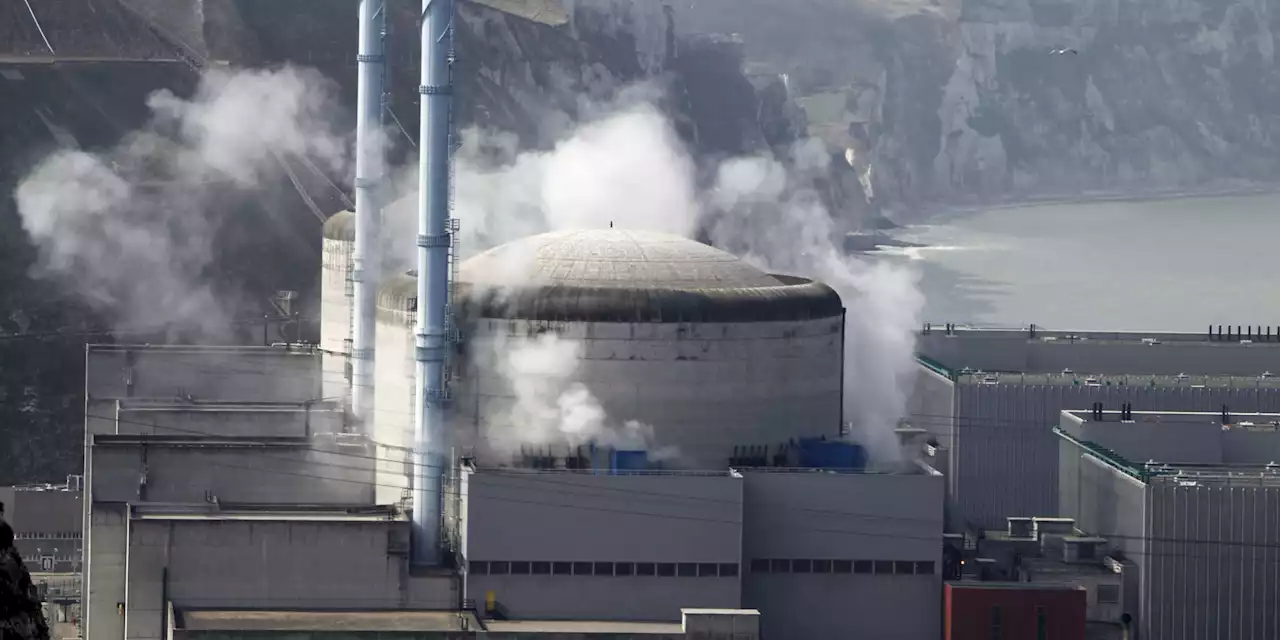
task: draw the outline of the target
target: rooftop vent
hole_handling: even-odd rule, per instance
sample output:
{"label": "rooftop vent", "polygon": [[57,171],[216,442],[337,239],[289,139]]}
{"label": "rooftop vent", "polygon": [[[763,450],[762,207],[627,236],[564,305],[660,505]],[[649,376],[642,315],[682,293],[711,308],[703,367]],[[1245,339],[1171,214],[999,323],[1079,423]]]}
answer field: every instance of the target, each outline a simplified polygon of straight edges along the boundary
{"label": "rooftop vent", "polygon": [[1040,537],[1046,534],[1051,534],[1067,536],[1072,534],[1076,531],[1074,527],[1075,521],[1071,518],[1045,517],[1032,517],[1035,534]]}
{"label": "rooftop vent", "polygon": [[1100,559],[1099,549],[1107,541],[1102,538],[1066,536],[1062,538],[1063,560],[1069,563],[1093,563]]}
{"label": "rooftop vent", "polygon": [[1012,538],[1033,538],[1032,518],[1028,517],[1007,517],[1008,527],[1008,535]]}

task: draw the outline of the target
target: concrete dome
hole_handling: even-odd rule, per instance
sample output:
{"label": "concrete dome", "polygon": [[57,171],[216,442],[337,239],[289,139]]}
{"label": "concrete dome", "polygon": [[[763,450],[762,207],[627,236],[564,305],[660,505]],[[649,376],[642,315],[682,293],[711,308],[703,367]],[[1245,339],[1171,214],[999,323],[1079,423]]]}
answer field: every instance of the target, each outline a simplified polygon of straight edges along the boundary
{"label": "concrete dome", "polygon": [[[531,320],[623,322],[740,322],[794,320],[840,316],[843,308],[838,294],[825,285],[801,278],[770,275],[719,249],[679,236],[655,232],[615,229],[557,231],[526,237],[481,253],[460,264],[458,279],[465,297],[470,299],[469,311],[482,317],[500,317]],[[500,294],[483,295],[489,289],[501,290]]]}
{"label": "concrete dome", "polygon": [[324,222],[322,232],[323,238],[331,240],[353,242],[355,238],[355,221],[354,212],[347,210],[335,213]]}
{"label": "concrete dome", "polygon": [[713,247],[678,236],[653,232],[616,229],[558,231],[526,237],[489,250],[466,261],[460,266],[460,281],[493,285],[571,286],[639,289],[691,289],[777,286],[777,280],[736,257]]}

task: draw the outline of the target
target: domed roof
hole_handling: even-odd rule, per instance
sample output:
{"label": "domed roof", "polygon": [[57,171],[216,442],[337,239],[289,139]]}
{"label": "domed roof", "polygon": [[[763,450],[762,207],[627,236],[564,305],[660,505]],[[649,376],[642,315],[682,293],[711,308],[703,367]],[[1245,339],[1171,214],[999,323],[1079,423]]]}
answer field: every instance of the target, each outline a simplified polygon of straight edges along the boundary
{"label": "domed roof", "polygon": [[323,224],[323,238],[328,239],[350,242],[354,242],[355,236],[354,213],[351,211],[340,211],[329,217]]}
{"label": "domed roof", "polygon": [[[503,318],[543,321],[618,322],[752,322],[803,320],[839,317],[844,311],[839,295],[827,285],[798,277],[767,274],[730,254],[692,240],[668,234],[632,230],[606,229],[552,232],[523,238],[476,255],[459,266],[458,296],[466,316],[485,318]],[[416,308],[416,274],[411,273],[388,279],[380,290],[379,307],[394,313],[405,313]]]}
{"label": "domed roof", "polygon": [[778,286],[778,280],[730,254],[710,246],[675,235],[654,232],[611,229],[557,231],[526,237],[481,253],[460,264],[459,280],[471,284],[497,286],[565,286],[637,289],[692,289]]}

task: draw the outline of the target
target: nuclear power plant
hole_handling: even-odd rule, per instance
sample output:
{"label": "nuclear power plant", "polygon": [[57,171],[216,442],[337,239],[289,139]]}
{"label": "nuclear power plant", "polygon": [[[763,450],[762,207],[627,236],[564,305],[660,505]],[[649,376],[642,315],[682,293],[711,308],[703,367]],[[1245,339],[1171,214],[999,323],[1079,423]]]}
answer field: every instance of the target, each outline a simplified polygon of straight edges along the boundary
{"label": "nuclear power plant", "polygon": [[[447,0],[423,2],[418,237],[381,238],[382,170],[370,147],[382,91],[381,1],[362,1],[355,209],[332,216],[323,228],[320,343],[248,347],[90,345],[86,363],[85,634],[94,640],[258,637],[262,634],[445,637],[631,637],[682,638],[842,637],[852,624],[869,637],[935,638],[941,627],[944,478],[922,460],[874,461],[843,435],[845,308],[840,296],[823,282],[762,271],[732,255],[683,237],[621,227],[563,230],[521,238],[460,261],[450,207],[452,8]],[[417,268],[386,274],[381,247],[414,242]]]}

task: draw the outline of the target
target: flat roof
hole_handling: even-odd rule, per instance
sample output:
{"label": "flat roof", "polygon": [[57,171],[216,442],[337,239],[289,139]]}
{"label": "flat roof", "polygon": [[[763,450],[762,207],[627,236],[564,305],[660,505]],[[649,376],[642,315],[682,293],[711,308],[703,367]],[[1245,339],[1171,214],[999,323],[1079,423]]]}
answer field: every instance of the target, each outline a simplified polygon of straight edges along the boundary
{"label": "flat roof", "polygon": [[760,615],[760,611],[756,609],[740,609],[718,608],[683,608],[680,613],[688,615],[711,615],[756,616]]}
{"label": "flat roof", "polygon": [[1061,438],[1078,446],[1113,468],[1144,483],[1177,483],[1187,486],[1195,486],[1201,483],[1221,485],[1276,487],[1280,485],[1280,462],[1264,464],[1202,464],[1159,461],[1136,462],[1096,442],[1079,439],[1057,426],[1052,431]]}
{"label": "flat roof", "polygon": [[486,621],[485,625],[490,633],[514,633],[604,634],[659,635],[684,634],[683,624],[679,622],[638,622],[531,620],[517,621]]}
{"label": "flat roof", "polygon": [[481,628],[473,613],[464,611],[275,611],[239,610],[186,610],[177,612],[177,627],[184,630],[201,631],[240,631],[405,632],[461,631],[466,618],[469,630]]}
{"label": "flat roof", "polygon": [[341,410],[337,402],[331,401],[303,402],[250,402],[228,401],[205,401],[177,402],[169,400],[141,400],[121,399],[117,401],[121,412],[243,412],[262,413],[337,412]]}
{"label": "flat roof", "polygon": [[310,355],[321,352],[318,345],[304,344],[284,344],[268,346],[233,346],[211,345],[162,345],[140,344],[86,344],[86,350],[90,352],[145,352],[175,354],[219,354],[242,355],[272,355],[295,354]]}
{"label": "flat roof", "polygon": [[1194,333],[1065,331],[1048,331],[1034,326],[1020,329],[982,328],[955,326],[948,330],[936,325],[927,325],[919,334],[917,349],[919,362],[944,376],[952,377],[969,372],[1044,374],[1058,374],[1067,369],[1079,375],[1136,375],[1175,376],[1181,373],[1194,376],[1251,377],[1270,371],[1280,371],[1280,327],[1241,327],[1219,335],[1215,324],[1212,332]]}
{"label": "flat roof", "polygon": [[[1223,412],[1171,411],[1131,411],[1132,422],[1171,424],[1187,424],[1222,425]],[[1280,426],[1280,413],[1250,413],[1228,412],[1225,427],[1230,428],[1273,430]],[[1095,423],[1099,422],[1116,423],[1120,422],[1120,410],[1103,410],[1103,420],[1095,421],[1091,410],[1064,410],[1063,412],[1085,423]]]}
{"label": "flat roof", "polygon": [[317,522],[402,522],[407,520],[405,514],[391,507],[335,507],[325,508],[321,506],[306,508],[274,507],[266,506],[252,509],[232,508],[219,508],[214,505],[159,505],[152,504],[134,506],[132,517],[137,520],[158,520],[245,521],[294,521]]}
{"label": "flat roof", "polygon": [[1071,584],[1057,583],[1018,582],[1008,581],[995,582],[991,581],[965,581],[949,581],[945,583],[948,588],[979,589],[1004,590],[1065,591],[1086,590],[1083,586]]}

